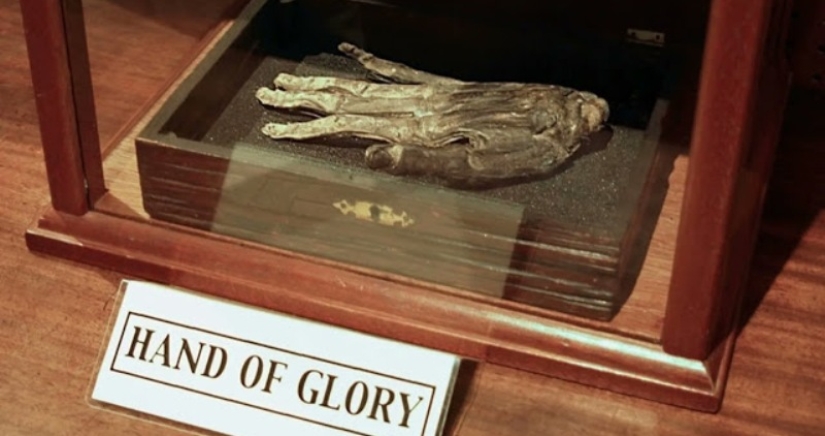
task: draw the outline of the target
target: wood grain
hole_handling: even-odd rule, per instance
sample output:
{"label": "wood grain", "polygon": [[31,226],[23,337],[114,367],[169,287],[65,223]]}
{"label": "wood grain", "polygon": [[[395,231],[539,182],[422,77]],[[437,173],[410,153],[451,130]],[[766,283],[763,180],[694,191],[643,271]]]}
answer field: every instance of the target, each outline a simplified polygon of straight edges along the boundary
{"label": "wood grain", "polygon": [[[825,141],[814,121],[825,118],[824,106],[794,102],[796,114],[786,128],[770,203],[783,206],[769,210],[762,227],[748,291],[749,310],[746,325],[739,340],[723,409],[718,415],[696,413],[492,365],[479,365],[465,377],[464,393],[452,411],[450,435],[628,434],[719,435],[820,435],[825,427],[825,378],[822,363],[825,358],[825,297],[825,218],[823,197],[825,164],[818,156]],[[27,253],[21,236],[48,198],[36,117],[18,5],[15,0],[0,0],[0,153],[0,197],[3,203],[0,219],[0,335],[0,435],[146,434],[183,435],[182,431],[90,407],[87,402],[88,390],[119,276],[107,271]],[[111,137],[162,84],[153,71],[134,70],[128,65],[110,65],[110,76],[103,78],[104,88],[96,88],[98,112],[107,120],[102,137]],[[185,47],[190,34],[172,31],[171,25],[147,16],[125,16],[110,1],[86,0],[90,32],[125,35],[120,43],[132,38],[151,38],[151,30],[170,32],[170,41]],[[102,56],[114,59],[127,47],[105,38],[92,42],[92,64]],[[174,69],[177,55],[155,60],[149,52],[142,54],[160,68]],[[161,14],[163,5],[182,2],[157,2]]]}
{"label": "wood grain", "polygon": [[[87,195],[83,156],[81,150],[81,138],[78,132],[79,117],[75,105],[74,84],[71,77],[71,57],[67,49],[67,32],[62,3],[34,1],[20,3],[25,23],[32,81],[39,91],[35,97],[39,118],[52,121],[40,125],[52,203],[55,209],[80,216],[91,208],[90,199]],[[85,102],[90,100],[84,97],[81,102]],[[98,158],[96,166],[102,165]]]}
{"label": "wood grain", "polygon": [[[789,87],[789,73],[786,68],[771,76],[764,74],[782,54],[769,43],[773,39],[781,47],[784,41],[777,36],[783,33],[784,18],[790,13],[785,0],[733,1],[712,1],[710,18],[691,144],[691,165],[688,173],[665,322],[662,333],[662,343],[669,353],[692,358],[705,358],[729,332],[736,314],[761,208],[762,193],[767,183],[766,171],[750,168],[754,156],[770,165],[773,156],[774,138],[782,119],[782,109]],[[754,129],[762,129],[762,140],[754,133]],[[773,107],[766,107],[765,102],[775,103]],[[767,76],[774,80],[762,82]]]}

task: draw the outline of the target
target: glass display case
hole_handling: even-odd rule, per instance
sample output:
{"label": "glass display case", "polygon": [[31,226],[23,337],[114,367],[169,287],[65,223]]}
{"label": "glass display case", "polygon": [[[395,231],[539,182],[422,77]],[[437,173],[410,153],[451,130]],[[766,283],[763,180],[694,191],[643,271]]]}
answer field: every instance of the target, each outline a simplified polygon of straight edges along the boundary
{"label": "glass display case", "polygon": [[[735,335],[735,321],[781,120],[790,77],[783,49],[790,2],[776,0],[572,2],[568,1],[284,0],[214,1],[200,9],[156,5],[150,1],[113,1],[109,7],[123,9],[123,20],[158,6],[166,17],[152,41],[88,33],[81,0],[22,2],[53,205],[26,235],[29,248],[340,326],[690,408],[711,411],[719,408]],[[152,53],[182,63],[174,72],[157,72],[158,93],[102,143],[94,99],[107,69],[122,63],[152,71]],[[163,50],[165,31],[185,32],[189,23],[213,19],[224,16],[188,51]],[[95,58],[94,38],[120,38],[125,49],[120,60]]]}

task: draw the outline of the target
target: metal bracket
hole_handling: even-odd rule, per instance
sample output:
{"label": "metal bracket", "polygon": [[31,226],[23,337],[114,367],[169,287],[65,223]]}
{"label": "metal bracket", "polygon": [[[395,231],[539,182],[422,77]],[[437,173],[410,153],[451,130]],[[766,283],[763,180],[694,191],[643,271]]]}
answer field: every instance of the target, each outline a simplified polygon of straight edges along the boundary
{"label": "metal bracket", "polygon": [[665,35],[664,33],[647,30],[629,28],[626,33],[627,41],[633,43],[652,46],[661,47],[665,46]]}

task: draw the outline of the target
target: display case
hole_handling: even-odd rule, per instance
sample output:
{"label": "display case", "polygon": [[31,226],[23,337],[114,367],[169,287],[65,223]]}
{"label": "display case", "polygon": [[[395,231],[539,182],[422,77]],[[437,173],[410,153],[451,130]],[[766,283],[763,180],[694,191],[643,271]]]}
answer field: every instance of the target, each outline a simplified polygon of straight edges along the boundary
{"label": "display case", "polygon": [[[226,17],[203,38],[159,91],[108,144],[99,142],[92,77],[97,64],[89,52],[81,1],[26,0],[22,4],[53,204],[25,235],[31,249],[335,325],[680,406],[709,411],[719,408],[736,332],[735,323],[790,81],[784,45],[790,2],[779,0],[573,2],[260,0],[212,2]],[[200,13],[192,9],[171,20],[177,26]],[[124,37],[127,45],[148,44]]]}

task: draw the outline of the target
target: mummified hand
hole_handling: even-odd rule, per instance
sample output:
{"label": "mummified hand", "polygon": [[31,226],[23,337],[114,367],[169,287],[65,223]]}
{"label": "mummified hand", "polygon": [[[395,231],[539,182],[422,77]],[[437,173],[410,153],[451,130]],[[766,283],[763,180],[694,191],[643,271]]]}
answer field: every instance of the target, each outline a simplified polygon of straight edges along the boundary
{"label": "mummified hand", "polygon": [[262,128],[265,134],[275,139],[310,140],[329,136],[367,139],[377,142],[366,150],[366,161],[369,167],[395,174],[426,174],[440,177],[458,185],[472,186],[500,180],[529,177],[547,174],[573,155],[590,134],[600,129],[609,116],[608,103],[593,94],[551,85],[512,83],[484,83],[464,82],[419,71],[403,65],[380,59],[345,42],[339,49],[359,62],[379,79],[392,83],[375,83],[366,81],[323,77],[298,77],[287,74],[279,74],[274,81],[276,89],[261,88],[256,94],[260,102],[272,108],[308,111],[322,116],[311,121],[287,124],[271,123]]}

